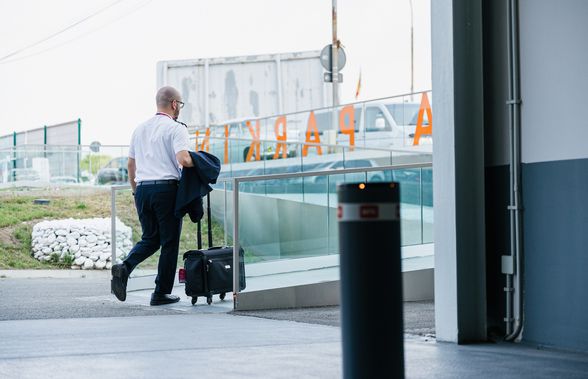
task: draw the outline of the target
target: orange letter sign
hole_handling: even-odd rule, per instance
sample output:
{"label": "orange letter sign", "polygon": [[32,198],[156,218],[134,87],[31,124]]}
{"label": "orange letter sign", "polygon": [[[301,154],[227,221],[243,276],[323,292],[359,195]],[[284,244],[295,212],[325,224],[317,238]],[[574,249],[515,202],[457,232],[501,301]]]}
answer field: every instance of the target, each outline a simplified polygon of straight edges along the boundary
{"label": "orange letter sign", "polygon": [[[315,143],[320,144],[320,138],[318,129],[316,125],[316,121],[315,117],[314,112],[311,111],[309,117],[307,129],[306,134],[306,138],[305,143]],[[309,147],[316,147],[318,155],[322,155],[322,151],[321,146],[310,146],[304,143],[302,154],[305,158],[307,156]],[[312,134],[317,138],[311,139]]]}
{"label": "orange letter sign", "polygon": [[255,150],[256,154],[256,160],[260,161],[260,153],[261,149],[260,142],[260,124],[259,120],[256,120],[255,132],[254,131],[250,121],[246,121],[246,125],[253,139],[250,145],[248,153],[245,162],[250,161]]}
{"label": "orange letter sign", "polygon": [[225,129],[224,134],[225,138],[224,145],[224,164],[229,163],[228,154],[228,144],[229,130],[229,126],[227,125],[225,125]]}
{"label": "orange letter sign", "polygon": [[[432,135],[432,111],[429,102],[427,94],[423,93],[420,107],[417,118],[417,124],[415,130],[413,146],[419,145],[419,140],[422,135]],[[428,126],[423,127],[423,120],[425,111],[427,112]]]}
{"label": "orange letter sign", "polygon": [[[281,116],[276,119],[274,130],[275,129],[276,140],[286,142],[287,140],[287,133],[286,116]],[[278,143],[274,154],[273,159],[278,159],[280,150],[282,150],[282,158],[287,158],[287,147],[286,143]],[[283,126],[282,130],[283,134],[279,133],[279,128],[281,124]]]}
{"label": "orange letter sign", "polygon": [[210,129],[210,128],[206,128],[205,135],[203,139],[202,143],[199,148],[198,140],[199,142],[199,132],[197,129],[196,134],[196,150],[202,150],[208,152],[209,152]]}
{"label": "orange letter sign", "polygon": [[[340,111],[339,116],[339,124],[341,133],[349,135],[350,141],[350,150],[353,151],[354,149],[354,137],[355,133],[354,126],[355,125],[354,120],[354,109],[352,105],[347,105]],[[344,122],[347,115],[349,119],[348,123]]]}

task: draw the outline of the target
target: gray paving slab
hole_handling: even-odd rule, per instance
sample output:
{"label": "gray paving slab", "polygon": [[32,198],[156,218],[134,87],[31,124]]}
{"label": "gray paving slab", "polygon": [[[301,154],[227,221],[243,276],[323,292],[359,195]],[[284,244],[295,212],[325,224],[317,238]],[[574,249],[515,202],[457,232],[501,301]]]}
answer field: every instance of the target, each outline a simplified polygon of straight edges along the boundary
{"label": "gray paving slab", "polygon": [[[296,322],[249,317],[239,317],[229,314],[197,314],[75,319],[0,321],[0,378],[164,378],[187,377],[210,378],[341,378],[341,328]],[[512,344],[485,344],[460,346],[407,335],[405,339],[406,378],[586,378],[588,371],[588,355],[545,351]]]}
{"label": "gray paving slab", "polygon": [[[301,308],[293,309],[280,309],[253,311],[236,311],[232,314],[254,317],[302,322],[323,325],[340,326],[340,306],[330,306],[326,307]],[[424,336],[433,337],[435,333],[434,322],[434,302],[430,301],[425,301],[421,302],[404,302],[404,327],[405,333]]]}
{"label": "gray paving slab", "polygon": [[38,378],[43,377],[68,378],[121,377],[136,378],[200,377],[209,378],[284,378],[297,377],[336,378],[341,376],[340,359],[340,328],[220,314],[185,314],[181,315],[138,316],[134,317],[48,320],[25,320],[0,322],[0,339],[7,342],[0,345],[0,377]]}
{"label": "gray paving slab", "polygon": [[[248,312],[232,313],[232,302],[215,300],[211,306],[202,303],[192,306],[180,288],[176,289],[182,297],[181,303],[160,307],[148,307],[150,291],[131,292],[126,302],[118,302],[109,292],[108,282],[100,278],[49,278],[15,279],[0,279],[0,334],[0,378],[174,378],[178,377],[221,378],[342,378],[341,335],[337,307],[267,311],[262,315]],[[431,302],[405,303],[405,327],[427,336],[405,335],[406,377],[414,378],[588,378],[588,354],[558,352],[507,343],[470,345],[438,343],[430,335],[435,305]]]}

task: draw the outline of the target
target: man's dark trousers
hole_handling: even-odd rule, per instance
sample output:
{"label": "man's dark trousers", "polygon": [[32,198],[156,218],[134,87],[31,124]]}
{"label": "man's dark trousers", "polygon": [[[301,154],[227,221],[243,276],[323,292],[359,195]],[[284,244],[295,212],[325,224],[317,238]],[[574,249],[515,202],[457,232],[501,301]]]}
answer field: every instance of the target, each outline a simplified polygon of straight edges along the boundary
{"label": "man's dark trousers", "polygon": [[129,273],[140,263],[155,253],[162,246],[158,265],[158,273],[155,281],[156,285],[155,292],[169,295],[172,292],[177,264],[178,252],[182,221],[174,216],[174,211],[177,188],[177,184],[154,184],[137,186],[135,196],[135,203],[142,229],[142,239],[133,248],[124,262],[127,267]]}

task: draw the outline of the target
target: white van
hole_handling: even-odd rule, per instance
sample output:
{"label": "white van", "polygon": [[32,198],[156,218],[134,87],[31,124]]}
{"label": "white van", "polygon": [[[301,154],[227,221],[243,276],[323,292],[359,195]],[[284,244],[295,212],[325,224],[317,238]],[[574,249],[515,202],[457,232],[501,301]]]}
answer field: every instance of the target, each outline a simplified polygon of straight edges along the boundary
{"label": "white van", "polygon": [[[420,103],[397,103],[371,102],[354,105],[355,146],[388,148],[412,146]],[[333,112],[328,109],[315,111],[315,116],[319,133],[323,136],[329,130],[333,130],[332,116]],[[341,132],[337,119],[337,134],[336,143],[340,145],[349,145],[349,137]],[[428,121],[424,120],[424,126],[428,125]],[[339,117],[339,111],[336,116]]]}
{"label": "white van", "polygon": [[[412,146],[420,103],[390,103],[373,101],[354,105],[354,146],[381,148],[385,149]],[[229,120],[222,125],[211,126],[210,135],[215,138],[210,140],[211,152],[222,159],[224,152],[224,141],[225,125],[228,125],[230,138],[241,138],[245,141],[232,140],[228,150],[230,163],[244,162],[250,148],[252,136],[245,123],[250,119]],[[351,137],[341,132],[339,122],[341,108],[334,114],[337,119],[335,132],[332,120],[333,112],[329,107],[313,111],[321,143],[334,145],[349,146]],[[286,115],[288,141],[303,143],[306,138],[306,133],[310,111]],[[260,120],[260,140],[277,140],[274,128],[276,117]],[[271,142],[261,142],[260,160],[272,160],[277,143]],[[300,144],[288,144],[288,157],[293,157],[300,154]],[[311,147],[308,154],[315,155],[317,149]],[[201,131],[199,138],[201,144],[205,131]],[[424,119],[424,126],[428,125],[428,120]],[[250,125],[255,128],[255,121]],[[350,120],[345,120],[347,125]]]}

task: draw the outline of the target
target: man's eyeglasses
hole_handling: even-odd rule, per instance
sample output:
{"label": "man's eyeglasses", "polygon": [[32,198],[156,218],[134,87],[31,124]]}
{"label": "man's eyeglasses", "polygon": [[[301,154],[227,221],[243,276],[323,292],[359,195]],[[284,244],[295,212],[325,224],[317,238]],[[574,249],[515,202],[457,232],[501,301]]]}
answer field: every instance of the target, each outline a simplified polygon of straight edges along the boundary
{"label": "man's eyeglasses", "polygon": [[178,105],[181,110],[184,106],[185,105],[184,102],[177,100],[174,99],[174,100],[169,101],[173,103],[175,100]]}

